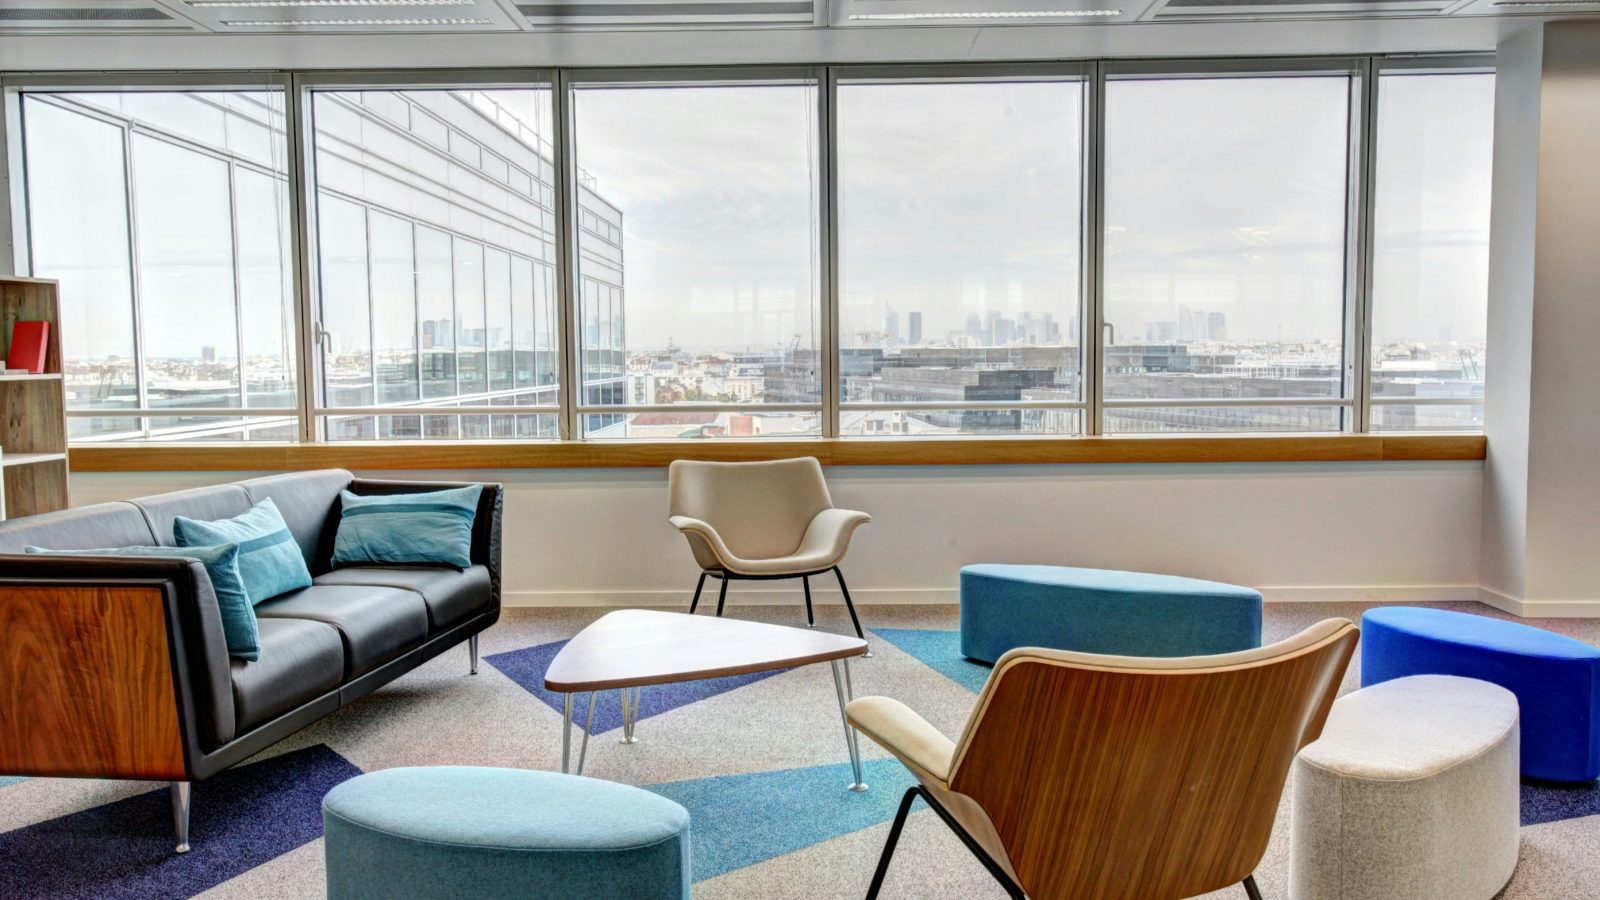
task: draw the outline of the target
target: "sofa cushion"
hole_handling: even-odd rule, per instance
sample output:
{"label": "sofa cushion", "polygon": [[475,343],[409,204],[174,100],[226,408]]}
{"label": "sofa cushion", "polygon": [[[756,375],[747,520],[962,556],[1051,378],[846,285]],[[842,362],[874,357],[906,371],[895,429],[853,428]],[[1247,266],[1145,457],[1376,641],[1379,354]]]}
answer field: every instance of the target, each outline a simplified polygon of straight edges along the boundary
{"label": "sofa cushion", "polygon": [[236,484],[223,484],[167,493],[137,499],[130,501],[143,512],[155,537],[155,542],[162,546],[177,546],[174,527],[177,516],[206,520],[228,518],[248,511],[251,503],[247,493]]}
{"label": "sofa cushion", "polygon": [[181,515],[175,518],[174,531],[180,546],[212,545],[223,542],[237,543],[239,549],[238,569],[252,600],[255,604],[296,589],[310,586],[312,582],[308,568],[293,537],[271,498],[260,501],[239,516],[213,521],[202,521]]}
{"label": "sofa cushion", "polygon": [[[279,618],[305,619],[329,624],[338,630],[344,645],[344,681],[362,675],[422,644],[428,636],[428,612],[421,595],[408,590],[369,585],[314,585],[268,601],[255,608],[260,619]],[[263,657],[271,651],[263,647]]]}
{"label": "sofa cushion", "polygon": [[478,484],[461,488],[401,495],[360,496],[347,490],[340,493],[341,516],[336,533],[332,563],[335,568],[373,564],[446,564],[462,570],[472,564],[472,527],[482,489]]}
{"label": "sofa cushion", "polygon": [[255,503],[267,498],[273,500],[293,536],[313,574],[326,569],[325,561],[318,560],[325,530],[330,541],[337,522],[337,502],[340,491],[349,486],[352,480],[351,472],[340,469],[295,472],[252,479],[238,483]]}
{"label": "sofa cushion", "polygon": [[26,546],[33,545],[63,550],[75,550],[156,544],[156,540],[144,515],[138,507],[125,501],[115,501],[0,522],[0,554],[23,554]]}
{"label": "sofa cushion", "polygon": [[340,569],[318,576],[314,581],[319,585],[371,585],[404,589],[420,594],[427,607],[431,635],[438,634],[488,607],[492,600],[489,572],[486,566],[475,565],[462,571],[436,567],[353,567]]}
{"label": "sofa cushion", "polygon": [[272,718],[337,688],[342,681],[345,655],[338,631],[328,624],[303,619],[275,618],[258,621],[262,650],[259,661],[249,662],[237,659],[232,661],[232,678],[235,712],[239,735]]}

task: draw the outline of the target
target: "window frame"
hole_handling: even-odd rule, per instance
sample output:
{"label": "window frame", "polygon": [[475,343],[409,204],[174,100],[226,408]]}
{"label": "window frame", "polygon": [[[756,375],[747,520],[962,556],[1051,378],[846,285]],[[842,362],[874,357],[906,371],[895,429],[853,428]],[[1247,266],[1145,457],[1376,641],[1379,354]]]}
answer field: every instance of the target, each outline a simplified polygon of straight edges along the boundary
{"label": "window frame", "polygon": [[[0,73],[0,165],[0,239],[9,239],[14,272],[31,272],[21,113],[22,93],[60,91],[282,90],[290,207],[290,282],[294,306],[297,406],[293,409],[236,408],[197,411],[239,417],[293,415],[298,422],[298,445],[353,445],[323,440],[320,421],[336,415],[554,414],[559,424],[557,440],[528,443],[617,443],[583,437],[580,418],[587,414],[638,411],[725,411],[739,404],[676,404],[669,407],[593,406],[582,403],[576,197],[581,183],[573,143],[573,89],[579,84],[722,83],[802,80],[815,83],[819,162],[817,271],[820,293],[821,404],[781,404],[761,409],[817,411],[821,419],[821,439],[786,443],[825,445],[834,442],[977,445],[1032,444],[1102,438],[1105,408],[1149,403],[1137,400],[1105,401],[1102,386],[1102,339],[1104,335],[1105,89],[1108,78],[1208,77],[1343,74],[1351,76],[1344,303],[1344,388],[1340,398],[1272,398],[1270,403],[1208,400],[1160,405],[1334,405],[1346,410],[1340,432],[1280,438],[1287,441],[1367,435],[1375,407],[1386,402],[1372,397],[1370,349],[1376,104],[1381,74],[1401,71],[1457,74],[1494,71],[1493,54],[1463,53],[1430,55],[947,63],[541,68],[128,73]],[[840,404],[837,92],[840,81],[986,81],[1028,77],[1083,80],[1080,329],[1083,393],[1078,401],[929,404],[925,406],[1074,409],[1084,418],[1080,435],[839,438],[840,414],[881,404]],[[323,405],[316,290],[318,283],[311,108],[313,91],[532,88],[550,89],[555,212],[554,305],[559,382],[557,406],[333,407]],[[1391,447],[1411,438],[1434,454],[1456,434],[1385,432]],[[1191,444],[1203,434],[1112,438],[1105,440]],[[1216,437],[1217,441],[1276,440],[1255,432]],[[1469,433],[1459,443],[1482,455],[1482,437]],[[117,443],[120,458],[154,444]],[[407,441],[406,445],[460,446],[471,441]],[[139,410],[117,410],[117,416],[161,415],[141,405]],[[685,445],[682,438],[621,443]],[[68,415],[105,416],[106,410],[79,410]],[[751,443],[723,437],[718,444]],[[222,449],[252,447],[230,441]]]}

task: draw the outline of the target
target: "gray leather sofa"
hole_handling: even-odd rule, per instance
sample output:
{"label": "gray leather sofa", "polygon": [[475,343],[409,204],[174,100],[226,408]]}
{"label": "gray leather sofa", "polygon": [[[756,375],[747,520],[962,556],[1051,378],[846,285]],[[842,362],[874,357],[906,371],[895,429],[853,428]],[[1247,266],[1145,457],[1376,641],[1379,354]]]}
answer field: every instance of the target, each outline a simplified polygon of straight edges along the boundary
{"label": "gray leather sofa", "polygon": [[[146,779],[171,782],[179,851],[186,850],[190,785],[222,771],[464,641],[469,645],[470,672],[477,673],[477,635],[499,619],[501,591],[501,487],[485,484],[474,524],[470,567],[330,567],[341,489],[367,495],[428,491],[459,485],[357,479],[342,469],[285,474],[0,522],[0,774]],[[314,575],[314,584],[256,606],[262,651],[257,662],[229,658],[211,582],[199,562],[160,558],[23,555],[27,545],[70,550],[142,545],[173,546],[173,518],[217,519],[239,515],[264,498],[274,500]]]}

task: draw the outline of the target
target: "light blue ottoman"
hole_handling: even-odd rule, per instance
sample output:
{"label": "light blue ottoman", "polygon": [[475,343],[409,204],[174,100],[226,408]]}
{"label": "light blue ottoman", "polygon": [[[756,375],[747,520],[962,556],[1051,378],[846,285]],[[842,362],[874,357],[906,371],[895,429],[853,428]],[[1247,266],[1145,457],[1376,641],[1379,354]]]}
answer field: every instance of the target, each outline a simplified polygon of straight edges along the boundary
{"label": "light blue ottoman", "polygon": [[550,897],[583,900],[622,898],[686,900],[690,895],[690,822],[687,810],[670,800],[637,788],[599,780],[540,771],[463,767],[392,768],[356,777],[334,788],[323,800],[328,898],[332,900],[444,900],[450,898],[505,900]]}
{"label": "light blue ottoman", "polygon": [[963,567],[960,573],[961,648],[964,656],[991,664],[1012,648],[1028,646],[1127,656],[1172,657],[1216,654],[1255,648],[1261,645],[1262,596],[1254,589],[1176,576],[1056,566],[980,564]]}

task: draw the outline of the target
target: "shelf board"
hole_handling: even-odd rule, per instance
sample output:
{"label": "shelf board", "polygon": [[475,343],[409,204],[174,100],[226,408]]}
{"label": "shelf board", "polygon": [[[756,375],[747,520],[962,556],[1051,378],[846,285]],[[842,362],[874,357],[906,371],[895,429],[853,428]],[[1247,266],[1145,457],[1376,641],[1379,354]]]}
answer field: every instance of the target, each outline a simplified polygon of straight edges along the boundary
{"label": "shelf board", "polygon": [[6,468],[54,461],[65,460],[67,457],[65,453],[19,453],[6,452],[0,455],[0,468]]}
{"label": "shelf board", "polygon": [[0,375],[0,382],[27,381],[49,381],[60,380],[63,376],[59,373],[43,373],[41,374],[30,374]]}

